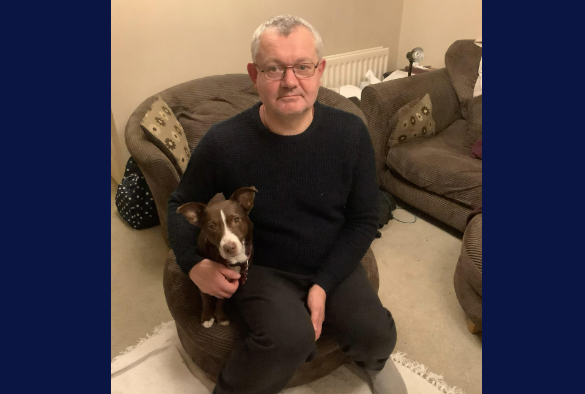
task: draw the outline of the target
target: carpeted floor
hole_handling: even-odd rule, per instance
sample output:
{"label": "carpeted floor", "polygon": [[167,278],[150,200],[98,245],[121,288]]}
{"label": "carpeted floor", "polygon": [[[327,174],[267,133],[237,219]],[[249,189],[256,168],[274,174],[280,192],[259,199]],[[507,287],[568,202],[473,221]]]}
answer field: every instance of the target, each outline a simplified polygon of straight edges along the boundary
{"label": "carpeted floor", "polygon": [[[111,394],[210,394],[215,385],[185,352],[178,337],[175,322],[172,321],[159,326],[136,346],[111,361]],[[352,364],[345,364],[324,377],[304,385],[282,390],[282,394],[303,394],[324,393],[347,394],[372,394],[370,380],[363,370]],[[465,394],[461,389],[451,386],[440,376],[434,373],[421,363],[409,359],[405,353],[395,352],[387,362],[387,366],[392,362],[403,380],[409,394]]]}
{"label": "carpeted floor", "polygon": [[[398,336],[397,351],[405,352],[409,358],[422,363],[435,373],[443,375],[445,381],[464,390],[468,394],[480,394],[482,390],[482,349],[481,336],[473,336],[467,331],[465,315],[456,298],[453,287],[453,275],[461,245],[460,235],[429,219],[425,220],[419,217],[415,223],[409,224],[392,221],[381,230],[383,236],[371,244],[379,265],[380,277],[380,297],[383,303],[392,313],[397,324]],[[126,224],[117,212],[114,203],[116,184],[111,182],[111,309],[111,357],[113,358],[127,347],[135,344],[157,326],[172,319],[165,302],[162,284],[162,272],[167,249],[158,226],[150,229],[137,231]],[[406,221],[412,220],[412,213],[398,209],[395,213],[396,218]]]}

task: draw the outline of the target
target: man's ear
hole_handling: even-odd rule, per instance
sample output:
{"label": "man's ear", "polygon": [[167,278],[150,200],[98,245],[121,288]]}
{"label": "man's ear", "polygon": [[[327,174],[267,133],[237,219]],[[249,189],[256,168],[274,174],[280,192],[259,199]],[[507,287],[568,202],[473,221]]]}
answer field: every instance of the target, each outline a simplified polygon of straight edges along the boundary
{"label": "man's ear", "polygon": [[192,224],[200,227],[204,216],[206,212],[207,206],[204,204],[193,202],[184,204],[178,208],[176,212],[181,214],[186,217],[188,221]]}
{"label": "man's ear", "polygon": [[230,198],[230,200],[237,202],[247,211],[251,210],[254,204],[255,193],[258,192],[256,188],[252,186],[253,187],[247,187],[241,188],[235,191]]}
{"label": "man's ear", "polygon": [[320,63],[316,70],[319,75],[319,77],[320,79],[325,69],[326,63],[326,59],[322,58]]}
{"label": "man's ear", "polygon": [[254,63],[248,63],[247,68],[248,73],[251,79],[254,84],[254,88],[255,87],[258,76],[258,71],[255,66]]}

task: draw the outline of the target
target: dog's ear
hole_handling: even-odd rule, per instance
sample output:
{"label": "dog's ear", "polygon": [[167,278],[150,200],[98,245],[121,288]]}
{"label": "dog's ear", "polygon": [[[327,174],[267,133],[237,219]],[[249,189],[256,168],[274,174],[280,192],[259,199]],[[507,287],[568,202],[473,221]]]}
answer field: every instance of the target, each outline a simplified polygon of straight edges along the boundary
{"label": "dog's ear", "polygon": [[205,214],[207,207],[206,205],[200,203],[192,202],[184,204],[178,208],[176,212],[181,214],[186,217],[188,221],[192,224],[200,227],[203,217]]}
{"label": "dog's ear", "polygon": [[247,211],[250,211],[254,204],[255,193],[258,192],[256,188],[252,186],[253,187],[247,187],[241,188],[235,191],[230,198],[230,200],[237,202]]}

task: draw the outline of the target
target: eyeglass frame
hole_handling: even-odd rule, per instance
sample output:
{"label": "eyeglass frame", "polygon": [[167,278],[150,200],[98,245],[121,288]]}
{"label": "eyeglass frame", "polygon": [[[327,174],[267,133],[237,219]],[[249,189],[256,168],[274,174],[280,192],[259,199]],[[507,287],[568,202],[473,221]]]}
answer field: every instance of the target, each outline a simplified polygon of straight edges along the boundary
{"label": "eyeglass frame", "polygon": [[296,76],[294,69],[295,66],[305,64],[309,64],[314,65],[310,62],[304,63],[299,63],[292,66],[286,66],[284,67],[283,76],[279,79],[268,79],[266,76],[266,71],[261,69],[259,65],[255,63],[253,63],[257,69],[257,70],[261,72],[265,75],[265,79],[268,81],[280,81],[284,79],[286,75],[286,71],[290,68],[292,69],[293,73],[297,79],[307,79],[311,78],[315,75],[316,71],[322,60],[322,59],[317,62],[317,64],[314,64],[315,69],[314,70],[314,74],[309,77],[300,77]]}

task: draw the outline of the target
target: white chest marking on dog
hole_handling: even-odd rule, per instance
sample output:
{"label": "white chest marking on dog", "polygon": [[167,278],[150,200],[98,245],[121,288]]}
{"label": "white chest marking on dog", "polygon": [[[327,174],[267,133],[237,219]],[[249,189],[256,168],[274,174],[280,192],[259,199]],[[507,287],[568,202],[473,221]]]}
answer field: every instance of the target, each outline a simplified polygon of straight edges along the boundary
{"label": "white chest marking on dog", "polygon": [[[222,238],[220,242],[220,254],[227,260],[231,263],[235,263],[247,260],[246,259],[245,248],[244,242],[240,242],[238,238],[231,230],[227,224],[225,213],[221,209],[220,212],[225,230]],[[234,256],[226,256],[223,250],[223,246],[229,242],[234,242],[236,245],[236,249],[238,253]]]}

